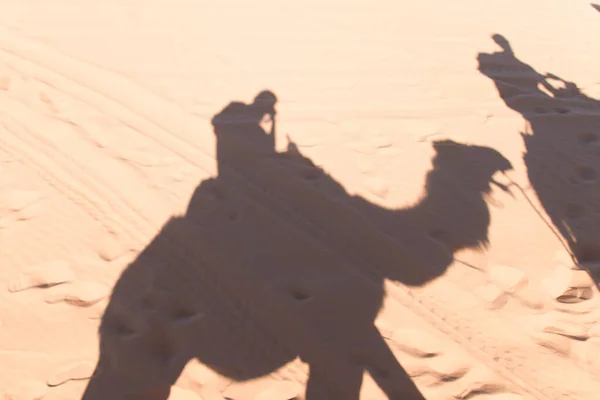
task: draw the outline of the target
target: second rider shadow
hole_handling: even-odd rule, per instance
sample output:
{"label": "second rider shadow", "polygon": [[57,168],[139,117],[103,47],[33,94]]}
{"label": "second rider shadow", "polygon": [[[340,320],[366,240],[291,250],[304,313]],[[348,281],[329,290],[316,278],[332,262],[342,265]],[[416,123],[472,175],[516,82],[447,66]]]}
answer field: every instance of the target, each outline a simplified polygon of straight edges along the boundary
{"label": "second rider shadow", "polygon": [[[508,40],[501,35],[496,34],[491,37],[501,49],[495,52],[478,54],[479,71],[492,80],[500,96],[509,108],[521,114],[528,126],[525,132],[520,132],[525,146],[524,160],[530,183],[546,213],[578,262],[584,265],[599,265],[600,259],[600,101],[586,95],[576,83],[565,80],[551,73],[543,74],[518,58]],[[588,268],[595,281],[600,283],[600,268]]]}

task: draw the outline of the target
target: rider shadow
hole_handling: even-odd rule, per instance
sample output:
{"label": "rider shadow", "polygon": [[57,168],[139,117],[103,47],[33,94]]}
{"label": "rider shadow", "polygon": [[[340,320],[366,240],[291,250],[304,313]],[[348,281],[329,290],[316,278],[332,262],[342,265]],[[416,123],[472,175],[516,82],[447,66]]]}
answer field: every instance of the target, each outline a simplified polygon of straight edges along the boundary
{"label": "rider shadow", "polygon": [[[589,267],[600,262],[600,175],[600,101],[586,96],[575,83],[564,80],[553,74],[542,74],[516,57],[508,41],[497,33],[492,39],[501,47],[501,51],[489,54],[479,54],[478,59],[481,73],[493,80],[500,96],[507,106],[521,114],[530,127],[529,132],[521,133],[526,151],[524,158],[530,183],[547,214],[579,263]],[[599,269],[588,269],[596,282],[600,281]]]}
{"label": "rider shadow", "polygon": [[125,270],[115,286],[100,326],[100,360],[82,399],[165,399],[187,362],[195,358],[223,376],[239,381],[265,376],[299,357],[310,369],[305,399],[358,399],[365,370],[390,399],[424,399],[373,323],[385,297],[384,280],[389,279],[408,285],[419,286],[443,274],[453,260],[453,252],[463,248],[485,248],[490,217],[485,199],[496,172],[511,169],[510,162],[493,149],[444,141],[434,142],[433,169],[427,174],[426,191],[416,206],[390,211],[346,192],[342,185],[306,157],[291,142],[286,152],[275,151],[275,95],[263,91],[251,105],[233,102],[212,119],[217,140],[218,177],[203,181],[195,191],[185,215],[171,218],[153,240]]}

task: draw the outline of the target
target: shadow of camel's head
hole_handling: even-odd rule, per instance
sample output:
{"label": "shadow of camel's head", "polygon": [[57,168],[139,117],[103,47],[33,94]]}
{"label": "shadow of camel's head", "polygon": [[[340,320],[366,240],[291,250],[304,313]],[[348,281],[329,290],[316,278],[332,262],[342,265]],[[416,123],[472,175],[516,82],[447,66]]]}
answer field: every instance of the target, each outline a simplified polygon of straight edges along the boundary
{"label": "shadow of camel's head", "polygon": [[440,140],[432,143],[435,153],[433,161],[434,168],[455,181],[464,183],[465,189],[474,190],[484,194],[490,192],[492,182],[507,192],[507,187],[494,180],[494,175],[498,172],[503,173],[512,169],[512,163],[497,151],[491,148],[482,146],[462,144],[451,140]]}

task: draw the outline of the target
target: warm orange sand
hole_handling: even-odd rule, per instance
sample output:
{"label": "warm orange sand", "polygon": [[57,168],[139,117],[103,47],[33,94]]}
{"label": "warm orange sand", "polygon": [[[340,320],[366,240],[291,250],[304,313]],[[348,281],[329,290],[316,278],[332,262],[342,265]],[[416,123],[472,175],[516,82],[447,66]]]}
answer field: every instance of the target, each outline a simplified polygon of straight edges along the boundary
{"label": "warm orange sand", "polygon": [[600,281],[600,74],[600,12],[585,1],[536,0],[403,2],[233,0],[206,2],[186,0],[118,1],[19,0],[0,8],[0,281],[0,397],[6,400],[176,400],[539,399],[600,399],[600,295],[593,281]]}

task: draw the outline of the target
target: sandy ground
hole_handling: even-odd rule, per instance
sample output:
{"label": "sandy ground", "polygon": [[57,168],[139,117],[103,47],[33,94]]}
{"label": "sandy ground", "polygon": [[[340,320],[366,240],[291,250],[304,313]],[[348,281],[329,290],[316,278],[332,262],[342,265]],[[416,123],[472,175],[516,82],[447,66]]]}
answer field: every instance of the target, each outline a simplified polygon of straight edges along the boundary
{"label": "sandy ground", "polygon": [[596,285],[600,271],[600,56],[595,50],[600,31],[600,13],[585,1],[536,0],[403,2],[231,0],[204,2],[177,0],[79,2],[20,0],[0,7],[0,345],[0,393],[5,400],[128,399],[282,400],[293,399],[596,399],[600,390],[600,306]]}

